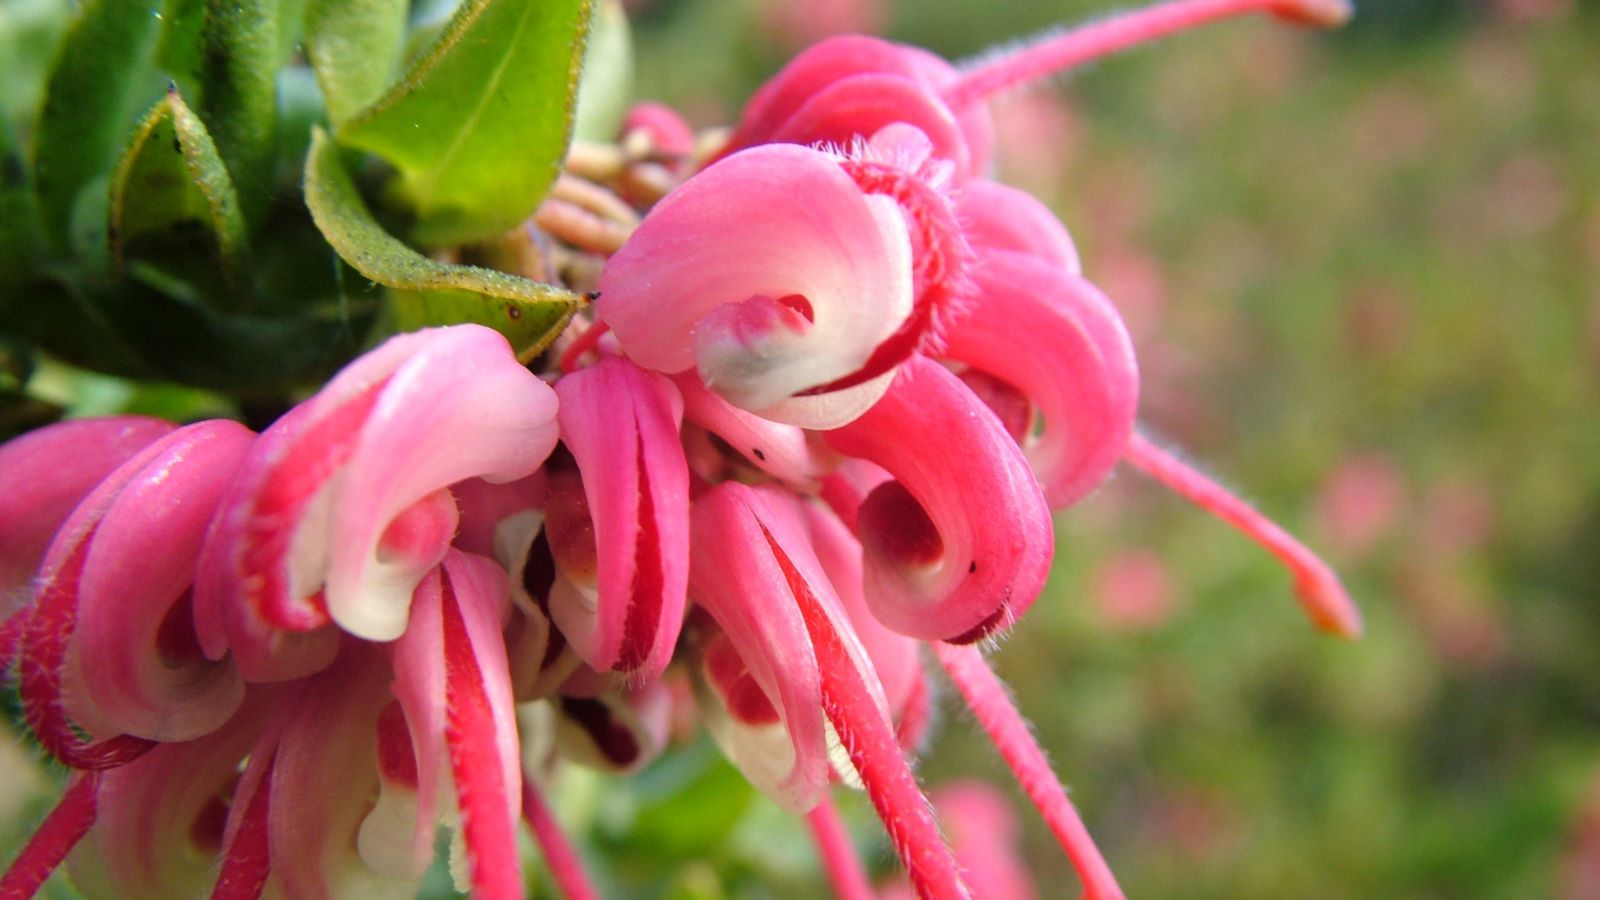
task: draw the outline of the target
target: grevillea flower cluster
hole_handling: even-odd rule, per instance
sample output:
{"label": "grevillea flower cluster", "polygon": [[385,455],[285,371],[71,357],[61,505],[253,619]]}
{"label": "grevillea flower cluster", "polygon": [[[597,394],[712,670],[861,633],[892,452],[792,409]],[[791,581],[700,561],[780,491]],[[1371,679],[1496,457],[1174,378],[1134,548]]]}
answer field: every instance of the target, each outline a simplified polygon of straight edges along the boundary
{"label": "grevillea flower cluster", "polygon": [[[812,824],[839,894],[866,897],[868,884],[840,836],[828,795],[837,783],[865,790],[921,897],[1012,894],[953,852],[911,769],[929,723],[928,663],[935,660],[976,714],[1095,898],[1120,896],[1115,879],[979,646],[1015,626],[1039,596],[1053,558],[1052,512],[1072,507],[1124,460],[1226,520],[1284,560],[1310,617],[1325,630],[1354,636],[1360,619],[1330,570],[1291,537],[1135,430],[1139,369],[1117,306],[1086,279],[1069,233],[1039,201],[987,177],[992,135],[983,100],[1008,87],[1197,22],[1254,11],[1329,26],[1349,14],[1341,0],[1173,0],[958,68],[926,51],[859,36],[829,39],[804,52],[752,97],[737,127],[697,157],[695,136],[669,109],[638,107],[624,141],[646,146],[649,167],[612,171],[621,198],[584,181],[528,226],[605,257],[589,314],[531,370],[496,331],[468,324],[398,335],[367,353],[259,434],[224,419],[183,425],[130,416],[56,424],[0,447],[0,575],[4,575],[0,659],[16,676],[27,724],[46,751],[73,771],[62,801],[0,880],[0,897],[30,896],[65,858],[76,883],[94,896],[324,897],[414,893],[442,824],[454,833],[457,879],[482,898],[524,894],[516,831],[526,818],[558,883],[573,898],[594,893],[539,789],[561,760],[625,774],[665,749],[678,679],[713,739],[755,787]],[[622,225],[592,214],[620,205]]]}

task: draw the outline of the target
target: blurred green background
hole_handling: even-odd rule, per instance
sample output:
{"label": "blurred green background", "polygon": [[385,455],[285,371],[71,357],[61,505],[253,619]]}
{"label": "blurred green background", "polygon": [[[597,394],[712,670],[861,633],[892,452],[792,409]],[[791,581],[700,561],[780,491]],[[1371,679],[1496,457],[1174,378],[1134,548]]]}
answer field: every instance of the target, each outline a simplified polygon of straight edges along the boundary
{"label": "blurred green background", "polygon": [[[1131,897],[1600,897],[1600,201],[1600,4],[1568,0],[1370,1],[1346,30],[1310,35],[1267,21],[1230,22],[1119,57],[996,103],[1001,178],[1046,198],[1079,241],[1086,273],[1123,307],[1141,354],[1144,422],[1326,554],[1367,614],[1367,636],[1350,644],[1316,634],[1295,606],[1286,576],[1256,547],[1130,470],[1058,521],[1058,563],[1050,589],[995,657]],[[754,795],[705,742],[678,751],[629,783],[569,778],[559,798],[607,892],[618,896],[789,897],[825,894],[805,827]],[[742,100],[814,32],[864,26],[958,60],[1046,26],[1108,11],[1100,3],[657,0],[633,5],[639,96],[677,104],[698,127],[733,121]],[[976,777],[1000,786],[1017,806],[1025,857],[1044,897],[1074,896],[1072,871],[948,690],[920,773],[930,786]],[[24,757],[0,756],[0,848],[48,802]],[[892,858],[862,797],[841,803],[877,875],[892,878]]]}

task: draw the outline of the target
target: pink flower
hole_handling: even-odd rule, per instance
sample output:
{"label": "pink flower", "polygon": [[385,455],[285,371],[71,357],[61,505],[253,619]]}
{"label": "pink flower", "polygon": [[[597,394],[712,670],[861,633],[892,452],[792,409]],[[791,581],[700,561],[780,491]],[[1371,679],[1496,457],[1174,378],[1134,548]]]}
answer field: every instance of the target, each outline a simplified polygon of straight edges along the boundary
{"label": "pink flower", "polygon": [[695,368],[706,386],[739,407],[778,420],[813,428],[847,422],[881,396],[889,380],[881,375],[854,387],[809,397],[808,392],[857,373],[912,312],[910,248],[906,227],[895,203],[863,192],[832,156],[809,148],[771,145],[732,156],[696,175],[655,207],[624,248],[610,259],[602,276],[596,309],[630,358],[642,367],[672,375]]}

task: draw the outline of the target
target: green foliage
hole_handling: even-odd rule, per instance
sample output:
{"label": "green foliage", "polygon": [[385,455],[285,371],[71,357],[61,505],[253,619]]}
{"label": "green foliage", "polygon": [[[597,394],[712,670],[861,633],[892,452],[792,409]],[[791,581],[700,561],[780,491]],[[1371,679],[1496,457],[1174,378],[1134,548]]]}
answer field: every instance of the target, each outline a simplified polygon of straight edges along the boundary
{"label": "green foliage", "polygon": [[427,258],[387,233],[368,210],[339,157],[339,148],[319,129],[313,135],[306,173],[306,198],[318,227],[340,255],[362,275],[394,290],[392,312],[400,331],[424,326],[473,322],[497,329],[509,339],[521,359],[530,360],[554,339],[583,301],[570,291],[494,270],[474,266],[445,264]]}
{"label": "green foliage", "polygon": [[616,136],[632,98],[633,86],[633,48],[626,14],[619,0],[601,0],[596,7],[583,64],[573,129],[575,138],[596,141],[610,141]]}
{"label": "green foliage", "polygon": [[259,216],[272,187],[272,160],[277,113],[276,79],[280,63],[279,0],[207,0],[199,36],[202,111],[222,156],[242,190],[246,212],[253,219]]}
{"label": "green foliage", "polygon": [[310,0],[306,10],[306,53],[317,76],[331,121],[336,125],[342,123],[380,97],[393,80],[406,33],[409,4],[406,0]]}
{"label": "green foliage", "polygon": [[146,0],[89,0],[81,6],[65,38],[50,77],[34,143],[34,176],[45,232],[59,250],[69,245],[67,232],[81,192],[107,171],[130,129],[134,111],[147,105],[159,82],[153,66],[159,7]]}
{"label": "green foliage", "polygon": [[204,124],[173,90],[150,113],[135,134],[114,176],[111,187],[110,240],[113,257],[121,265],[138,258],[175,258],[188,266],[219,266],[231,285],[239,285],[247,276],[249,247],[245,224],[233,182]]}
{"label": "green foliage", "polygon": [[570,135],[580,65],[590,20],[590,0],[552,0],[533,4],[519,0],[465,0],[435,42],[386,96],[337,128],[340,141],[381,155],[400,171],[400,191],[417,214],[416,235],[426,245],[461,243],[487,238],[514,227],[532,212],[556,176]]}

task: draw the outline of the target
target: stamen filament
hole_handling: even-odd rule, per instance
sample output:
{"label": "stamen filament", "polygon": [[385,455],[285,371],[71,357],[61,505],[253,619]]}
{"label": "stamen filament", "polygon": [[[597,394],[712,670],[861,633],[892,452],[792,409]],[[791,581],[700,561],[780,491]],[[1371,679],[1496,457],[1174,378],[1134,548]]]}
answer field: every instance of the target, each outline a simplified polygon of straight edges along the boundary
{"label": "stamen filament", "polygon": [[939,830],[931,805],[922,793],[891,728],[874,701],[852,657],[806,581],[770,533],[766,539],[785,576],[806,625],[821,676],[824,711],[840,739],[891,839],[919,896],[927,900],[960,900],[971,896],[961,878],[959,866]]}
{"label": "stamen filament", "polygon": [[830,794],[825,793],[820,801],[806,817],[811,830],[823,865],[838,900],[873,900],[874,895],[865,870]]}
{"label": "stamen filament", "polygon": [[596,900],[600,895],[591,882],[577,853],[541,796],[531,773],[524,772],[522,791],[522,815],[529,825],[540,847],[546,864],[558,887],[568,900]]}
{"label": "stamen filament", "polygon": [[211,900],[256,900],[262,896],[270,873],[270,853],[268,821],[272,773],[272,767],[269,763],[251,795],[245,812],[228,846]]}
{"label": "stamen filament", "polygon": [[608,324],[601,320],[596,320],[574,339],[564,351],[559,361],[559,365],[563,374],[570,374],[579,368],[578,361],[586,353],[594,349],[602,337],[610,330]]}
{"label": "stamen filament", "polygon": [[1297,598],[1318,629],[1349,638],[1360,636],[1363,627],[1360,613],[1331,568],[1302,543],[1240,498],[1170,453],[1158,447],[1142,434],[1134,433],[1127,442],[1126,459],[1136,467],[1196,505],[1232,526],[1277,558],[1293,574]]}
{"label": "stamen filament", "polygon": [[98,772],[87,772],[75,777],[60,801],[0,878],[0,900],[27,900],[34,897],[67,855],[89,830],[96,819],[99,781]]}
{"label": "stamen filament", "polygon": [[958,111],[1005,90],[1168,35],[1217,20],[1263,12],[1297,23],[1326,27],[1341,25],[1354,12],[1351,0],[1172,0],[1124,13],[1045,37],[1023,48],[973,65],[944,93],[949,107]]}
{"label": "stamen filament", "polygon": [[934,642],[936,656],[1015,775],[1018,782],[1068,856],[1084,885],[1084,897],[1093,900],[1111,900],[1124,896],[1112,872],[1033,735],[1029,725],[1016,708],[1006,688],[975,646]]}

